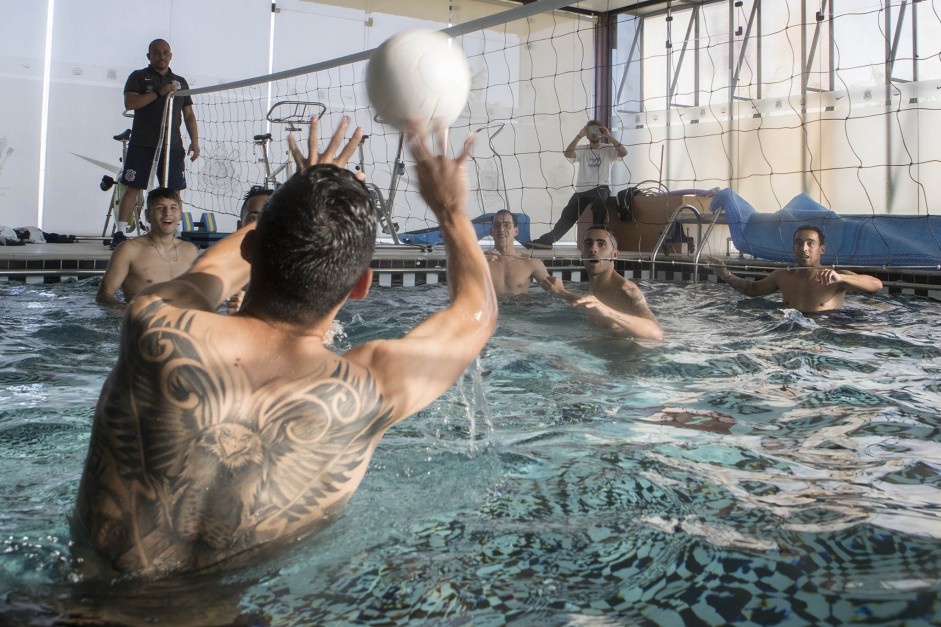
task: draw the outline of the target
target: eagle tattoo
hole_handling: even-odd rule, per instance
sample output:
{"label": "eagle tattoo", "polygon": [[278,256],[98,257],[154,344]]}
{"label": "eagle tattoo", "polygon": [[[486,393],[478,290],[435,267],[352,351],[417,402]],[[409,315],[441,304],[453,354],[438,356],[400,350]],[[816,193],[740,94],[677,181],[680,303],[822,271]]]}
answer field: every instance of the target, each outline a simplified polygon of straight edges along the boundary
{"label": "eagle tattoo", "polygon": [[332,372],[290,380],[276,379],[254,388],[244,368],[224,361],[207,340],[205,313],[168,308],[159,302],[125,323],[122,355],[105,385],[98,410],[79,500],[79,511],[95,548],[120,571],[153,572],[182,572],[209,566],[264,544],[296,539],[312,531],[349,498],[361,479],[377,440],[394,421],[371,376],[364,371],[353,372],[349,363],[340,359]]}

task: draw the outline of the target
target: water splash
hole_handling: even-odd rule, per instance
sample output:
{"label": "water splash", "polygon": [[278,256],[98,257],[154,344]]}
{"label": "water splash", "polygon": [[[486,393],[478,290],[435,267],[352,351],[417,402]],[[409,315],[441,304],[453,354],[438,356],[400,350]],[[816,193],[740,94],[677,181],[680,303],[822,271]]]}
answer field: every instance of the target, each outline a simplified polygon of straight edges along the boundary
{"label": "water splash", "polygon": [[488,441],[494,430],[492,416],[483,385],[483,371],[479,355],[468,367],[458,382],[458,389],[462,405],[468,420],[469,442],[469,453],[477,453],[477,418],[479,414],[483,420],[485,431],[484,435]]}

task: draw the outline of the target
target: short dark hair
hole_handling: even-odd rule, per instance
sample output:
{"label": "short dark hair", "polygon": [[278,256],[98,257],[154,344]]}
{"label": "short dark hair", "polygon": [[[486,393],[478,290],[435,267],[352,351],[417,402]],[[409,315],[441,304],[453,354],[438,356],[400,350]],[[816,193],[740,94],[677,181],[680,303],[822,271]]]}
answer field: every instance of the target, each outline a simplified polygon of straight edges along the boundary
{"label": "short dark hair", "polygon": [[248,205],[248,201],[252,198],[262,195],[270,196],[275,191],[260,185],[253,185],[246,193],[243,200],[243,203],[240,210],[240,222],[244,223],[246,216],[246,212]]}
{"label": "short dark hair", "polygon": [[501,209],[494,213],[494,218],[501,215],[506,214],[510,215],[514,226],[518,226],[518,220],[516,215],[507,209]]}
{"label": "short dark hair", "polygon": [[591,225],[586,231],[586,236],[589,231],[596,230],[601,230],[607,233],[614,249],[618,248],[617,240],[615,234],[607,227],[603,225]]}
{"label": "short dark hair", "polygon": [[167,40],[160,38],[156,39],[155,39],[150,42],[147,49],[149,54],[151,50],[152,50],[154,46],[160,43],[164,43],[168,45],[169,48],[169,43]]}
{"label": "short dark hair", "polygon": [[146,206],[149,209],[154,202],[161,199],[169,199],[176,202],[182,206],[182,202],[178,192],[165,187],[158,187],[147,193]]}
{"label": "short dark hair", "polygon": [[812,225],[807,224],[798,227],[794,232],[792,240],[796,239],[797,233],[804,231],[813,231],[818,234],[819,242],[823,246],[825,242],[825,236],[823,230],[819,227]]}
{"label": "short dark hair", "polygon": [[307,168],[297,173],[273,193],[257,223],[251,269],[250,294],[259,296],[256,302],[258,307],[277,320],[305,324],[321,319],[344,299],[369,265],[375,248],[378,214],[366,186],[350,171],[327,163]]}

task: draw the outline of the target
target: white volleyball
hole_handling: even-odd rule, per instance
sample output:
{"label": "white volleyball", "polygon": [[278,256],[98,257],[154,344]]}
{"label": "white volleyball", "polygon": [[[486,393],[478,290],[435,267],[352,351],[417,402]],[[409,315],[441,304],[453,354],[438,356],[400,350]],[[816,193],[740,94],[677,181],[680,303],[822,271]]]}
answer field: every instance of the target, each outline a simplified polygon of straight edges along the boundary
{"label": "white volleyball", "polygon": [[470,89],[470,71],[466,58],[456,41],[437,31],[416,29],[401,32],[391,37],[378,47],[370,59],[366,71],[366,85],[369,98],[381,121],[390,124],[399,130],[406,130],[409,118],[416,118],[425,126],[434,118],[440,118],[447,127],[453,124],[465,107]]}

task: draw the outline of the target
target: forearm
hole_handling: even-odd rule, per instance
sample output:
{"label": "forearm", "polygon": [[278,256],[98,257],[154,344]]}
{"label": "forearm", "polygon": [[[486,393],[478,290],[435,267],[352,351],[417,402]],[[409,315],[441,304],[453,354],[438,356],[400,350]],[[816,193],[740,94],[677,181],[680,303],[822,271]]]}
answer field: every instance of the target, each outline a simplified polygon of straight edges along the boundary
{"label": "forearm", "polygon": [[556,289],[551,289],[550,291],[557,296],[569,303],[572,304],[576,303],[581,297],[580,295],[572,293],[563,288]]}
{"label": "forearm", "polygon": [[488,338],[497,314],[497,304],[489,268],[478,243],[477,236],[467,215],[463,210],[442,216],[439,223],[448,255],[448,282],[452,300],[452,308],[460,312],[464,320],[472,326],[480,326],[482,330],[488,330]]}
{"label": "forearm", "polygon": [[883,285],[880,279],[868,275],[846,274],[842,274],[841,277],[844,284],[850,289],[861,292],[874,293],[882,289]]}
{"label": "forearm", "polygon": [[716,273],[718,277],[734,289],[745,294],[751,281],[733,274],[727,270],[723,272],[718,272]]}
{"label": "forearm", "polygon": [[[214,310],[227,298],[242,289],[249,281],[251,265],[242,254],[243,242],[246,236],[254,230],[256,225],[252,223],[216,243],[197,259],[189,271],[179,278],[191,283],[205,296],[209,308]],[[205,281],[205,277],[213,277],[212,281]]]}
{"label": "forearm", "polygon": [[184,122],[189,138],[192,143],[198,143],[198,129],[197,120],[195,114],[192,110],[192,107],[187,107],[184,111]]}
{"label": "forearm", "polygon": [[100,304],[111,306],[122,306],[126,303],[124,303],[116,297],[116,291],[109,292],[103,284],[99,289],[96,295],[96,302]]}
{"label": "forearm", "polygon": [[160,98],[160,94],[157,91],[140,94],[131,92],[125,92],[124,97],[125,110],[135,110],[140,109],[151,104]]}
{"label": "forearm", "polygon": [[661,327],[656,321],[649,318],[615,311],[616,310],[609,310],[602,315],[608,320],[611,325],[611,330],[619,334],[639,339],[662,340],[663,334]]}
{"label": "forearm", "polygon": [[563,153],[564,156],[569,159],[574,159],[576,154],[575,150],[583,135],[579,134],[572,140],[564,150]]}
{"label": "forearm", "polygon": [[612,140],[612,144],[616,151],[619,157],[621,158],[625,157],[628,153],[627,149],[620,141],[616,140]]}

